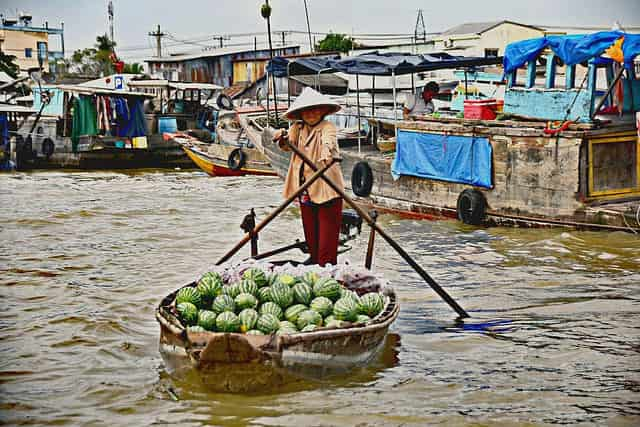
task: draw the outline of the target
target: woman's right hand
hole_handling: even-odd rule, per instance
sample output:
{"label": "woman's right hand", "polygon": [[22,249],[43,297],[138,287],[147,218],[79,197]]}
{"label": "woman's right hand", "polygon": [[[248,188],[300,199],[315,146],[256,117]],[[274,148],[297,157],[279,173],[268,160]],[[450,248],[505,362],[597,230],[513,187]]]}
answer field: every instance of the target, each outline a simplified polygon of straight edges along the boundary
{"label": "woman's right hand", "polygon": [[275,142],[279,142],[287,137],[287,135],[286,130],[282,129],[278,129],[274,134],[272,139],[274,143]]}

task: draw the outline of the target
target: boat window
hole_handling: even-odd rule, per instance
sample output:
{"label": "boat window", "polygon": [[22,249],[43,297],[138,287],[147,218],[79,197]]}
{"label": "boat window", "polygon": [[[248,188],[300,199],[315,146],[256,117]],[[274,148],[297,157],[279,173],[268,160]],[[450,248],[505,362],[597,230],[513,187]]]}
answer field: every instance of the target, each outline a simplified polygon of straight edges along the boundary
{"label": "boat window", "polygon": [[589,140],[589,196],[593,197],[635,193],[640,193],[639,169],[640,147],[637,143],[637,136],[635,132],[628,132],[620,135],[593,139]]}

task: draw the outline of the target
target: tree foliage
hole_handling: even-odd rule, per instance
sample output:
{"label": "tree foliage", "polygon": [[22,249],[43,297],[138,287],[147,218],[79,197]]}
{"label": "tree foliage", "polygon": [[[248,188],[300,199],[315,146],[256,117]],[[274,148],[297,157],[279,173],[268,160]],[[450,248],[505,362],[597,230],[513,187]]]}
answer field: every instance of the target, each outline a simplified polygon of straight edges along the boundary
{"label": "tree foliage", "polygon": [[357,46],[353,39],[349,37],[344,34],[334,33],[329,33],[316,46],[316,51],[322,52],[335,51],[347,53],[355,47]]}
{"label": "tree foliage", "polygon": [[7,73],[10,77],[15,79],[18,75],[19,71],[19,67],[16,62],[16,56],[6,54],[0,50],[0,71]]}

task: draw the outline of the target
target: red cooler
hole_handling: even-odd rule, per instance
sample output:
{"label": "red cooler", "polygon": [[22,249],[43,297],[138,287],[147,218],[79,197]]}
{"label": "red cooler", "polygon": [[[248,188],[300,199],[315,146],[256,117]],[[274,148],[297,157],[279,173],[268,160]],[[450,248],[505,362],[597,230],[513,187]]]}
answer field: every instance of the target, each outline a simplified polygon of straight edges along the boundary
{"label": "red cooler", "polygon": [[485,99],[481,100],[464,100],[464,118],[467,119],[492,120],[496,120],[496,111],[498,108],[498,102],[494,99]]}

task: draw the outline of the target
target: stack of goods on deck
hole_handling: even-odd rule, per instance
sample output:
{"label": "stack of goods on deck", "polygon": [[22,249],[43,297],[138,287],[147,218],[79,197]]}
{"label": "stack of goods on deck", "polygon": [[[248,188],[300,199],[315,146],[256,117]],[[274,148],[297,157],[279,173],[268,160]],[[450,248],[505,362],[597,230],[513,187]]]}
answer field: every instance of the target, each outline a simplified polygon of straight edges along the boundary
{"label": "stack of goods on deck", "polygon": [[[367,286],[365,277],[350,276],[345,280],[345,275],[336,274],[336,270],[317,268],[303,272],[293,267],[289,269],[280,267],[274,270],[253,266],[241,272],[206,272],[195,285],[182,288],[177,292],[175,300],[175,311],[183,326],[190,332],[215,332],[244,333],[252,335],[292,334],[340,328],[364,326],[372,321],[383,312],[388,300],[380,290],[380,286]],[[345,286],[349,279],[359,284],[349,289]],[[342,282],[335,280],[336,275]]]}

